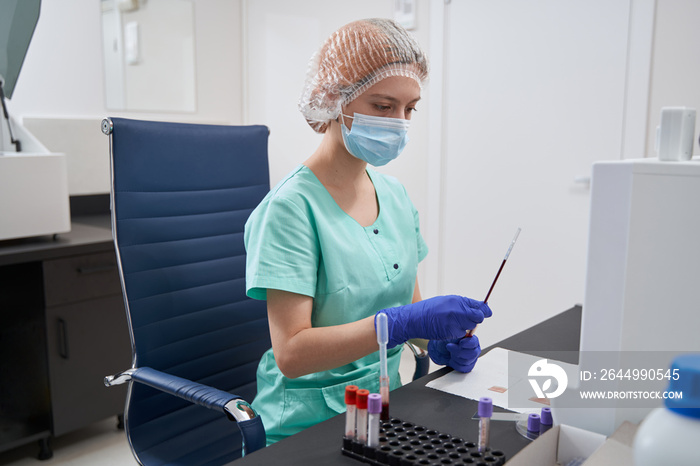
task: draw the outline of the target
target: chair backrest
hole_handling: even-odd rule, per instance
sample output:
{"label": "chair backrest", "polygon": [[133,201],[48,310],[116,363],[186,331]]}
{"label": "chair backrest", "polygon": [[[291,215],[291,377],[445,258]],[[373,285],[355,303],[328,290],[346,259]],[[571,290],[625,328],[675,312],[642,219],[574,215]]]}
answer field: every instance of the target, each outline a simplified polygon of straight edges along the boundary
{"label": "chair backrest", "polygon": [[[244,225],[249,215],[269,190],[269,174],[267,153],[268,129],[264,126],[220,126],[140,121],[114,118],[111,137],[112,169],[112,207],[113,229],[122,278],[132,343],[134,367],[149,367],[239,395],[250,402],[256,394],[256,369],[261,356],[270,346],[265,302],[247,298],[245,288]],[[125,413],[127,435],[137,458],[144,464],[222,464],[241,456],[241,433],[220,413],[193,405],[140,384],[131,383]]]}

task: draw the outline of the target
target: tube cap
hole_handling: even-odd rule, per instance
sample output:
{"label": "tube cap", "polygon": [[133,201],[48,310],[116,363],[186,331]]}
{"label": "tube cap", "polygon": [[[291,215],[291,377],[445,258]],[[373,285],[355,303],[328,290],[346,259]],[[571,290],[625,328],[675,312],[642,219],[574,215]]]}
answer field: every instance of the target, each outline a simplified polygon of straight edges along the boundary
{"label": "tube cap", "polygon": [[481,397],[479,401],[478,408],[478,413],[479,417],[486,417],[490,418],[493,412],[493,408],[492,399],[488,397]]}
{"label": "tube cap", "polygon": [[539,432],[540,428],[540,415],[535,413],[531,413],[528,417],[527,430],[530,432]]}
{"label": "tube cap", "polygon": [[552,416],[551,409],[550,407],[544,407],[541,409],[540,418],[540,422],[542,425],[546,425],[550,426],[553,425],[553,420]]}
{"label": "tube cap", "polygon": [[355,385],[348,385],[345,389],[345,404],[348,405],[355,405],[356,403],[356,394],[359,388]]}
{"label": "tube cap", "polygon": [[700,354],[685,354],[677,357],[673,360],[669,374],[670,379],[669,381],[668,392],[682,392],[682,398],[665,398],[665,406],[669,409],[679,414],[693,418],[700,419]]}
{"label": "tube cap", "polygon": [[363,389],[359,389],[358,391],[357,389],[356,399],[357,409],[367,409],[368,405],[368,397],[370,393],[369,390]]}
{"label": "tube cap", "polygon": [[381,413],[382,407],[382,399],[380,394],[376,393],[372,393],[368,395],[368,413],[372,413],[374,414]]}

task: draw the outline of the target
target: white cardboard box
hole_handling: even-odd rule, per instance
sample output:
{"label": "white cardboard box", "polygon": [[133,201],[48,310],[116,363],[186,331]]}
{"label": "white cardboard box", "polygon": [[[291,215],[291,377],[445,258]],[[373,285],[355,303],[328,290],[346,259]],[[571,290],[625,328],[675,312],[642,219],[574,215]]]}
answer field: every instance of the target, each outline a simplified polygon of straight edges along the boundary
{"label": "white cardboard box", "polygon": [[[589,458],[582,464],[586,466],[621,465],[626,464],[619,461],[619,447],[624,446],[614,434],[609,440],[603,435],[567,425],[558,425],[551,429],[518,453],[512,459],[507,462],[507,466],[564,466],[574,459],[583,458]],[[598,454],[599,451],[607,452],[609,443],[613,452],[616,456],[609,461],[602,455]],[[623,457],[628,455],[631,465],[631,450],[623,453]],[[630,424],[624,424],[621,428],[628,426]],[[629,443],[631,444],[632,433]]]}
{"label": "white cardboard box", "polygon": [[517,454],[508,462],[506,466],[564,466],[573,460],[579,458],[587,458],[581,465],[586,466],[633,466],[632,444],[638,426],[629,422],[625,422],[607,439],[603,435],[567,425],[555,426]]}

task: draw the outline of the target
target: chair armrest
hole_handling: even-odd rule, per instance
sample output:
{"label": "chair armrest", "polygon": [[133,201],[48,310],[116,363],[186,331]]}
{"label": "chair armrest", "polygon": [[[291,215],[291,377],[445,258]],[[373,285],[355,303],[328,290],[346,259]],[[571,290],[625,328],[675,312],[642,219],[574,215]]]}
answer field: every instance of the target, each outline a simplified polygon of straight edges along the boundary
{"label": "chair armrest", "polygon": [[175,376],[147,367],[139,367],[131,375],[132,380],[136,381],[204,407],[217,410],[223,413],[226,405],[229,401],[239,398],[237,395]]}
{"label": "chair armrest", "polygon": [[412,352],[413,352],[416,364],[414,374],[412,380],[416,380],[428,374],[429,370],[430,363],[430,359],[428,356],[428,352],[423,349],[412,344],[412,342],[406,342],[406,344]]}
{"label": "chair armrest", "polygon": [[261,419],[248,403],[238,396],[228,392],[165,373],[148,367],[142,367],[131,370],[130,379],[135,381],[210,409],[214,409],[226,414],[232,420],[236,421],[243,437],[243,445],[245,454],[249,454],[265,446],[266,442],[266,435]]}

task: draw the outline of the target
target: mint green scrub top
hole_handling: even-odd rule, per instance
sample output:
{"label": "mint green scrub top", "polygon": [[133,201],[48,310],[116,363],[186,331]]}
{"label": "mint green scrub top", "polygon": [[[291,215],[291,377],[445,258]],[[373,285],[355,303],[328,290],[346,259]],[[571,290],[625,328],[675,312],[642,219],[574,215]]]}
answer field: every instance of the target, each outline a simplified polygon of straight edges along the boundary
{"label": "mint green scrub top", "polygon": [[[312,322],[313,327],[333,326],[353,322],[372,315],[382,309],[411,303],[416,281],[418,263],[427,255],[427,247],[420,233],[418,214],[404,188],[395,178],[367,170],[376,190],[379,208],[378,218],[371,226],[363,227],[343,211],[308,167],[300,165],[274,188],[268,194],[251,215],[245,226],[245,241],[247,253],[246,285],[248,297],[265,300],[267,289],[277,289],[313,297]],[[257,370],[257,395],[252,404],[262,419],[270,444],[345,411],[344,396],[345,386],[351,384],[379,393],[379,357],[377,352],[344,366],[291,379],[281,374],[271,348],[263,355]],[[403,345],[388,350],[388,370],[391,390],[401,385],[398,369]]]}

